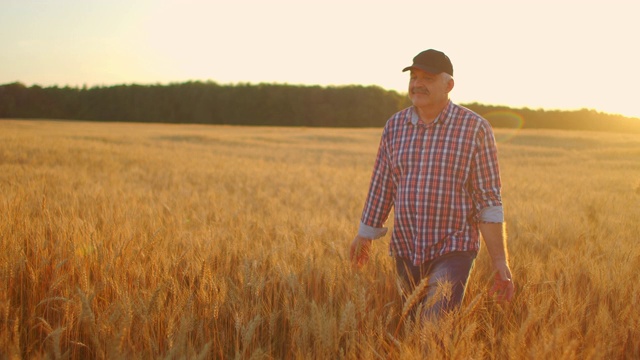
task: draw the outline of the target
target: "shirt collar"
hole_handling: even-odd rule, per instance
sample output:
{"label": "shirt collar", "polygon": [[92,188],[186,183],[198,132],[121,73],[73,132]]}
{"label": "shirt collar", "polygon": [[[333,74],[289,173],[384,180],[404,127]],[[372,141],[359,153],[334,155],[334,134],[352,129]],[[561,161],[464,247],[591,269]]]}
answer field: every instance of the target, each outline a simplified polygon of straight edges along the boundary
{"label": "shirt collar", "polygon": [[[450,99],[444,109],[440,113],[432,124],[440,124],[444,125],[448,122],[450,111],[451,113],[451,108],[453,104]],[[411,122],[415,127],[421,121],[416,108],[412,105],[409,118],[408,117],[407,122]]]}

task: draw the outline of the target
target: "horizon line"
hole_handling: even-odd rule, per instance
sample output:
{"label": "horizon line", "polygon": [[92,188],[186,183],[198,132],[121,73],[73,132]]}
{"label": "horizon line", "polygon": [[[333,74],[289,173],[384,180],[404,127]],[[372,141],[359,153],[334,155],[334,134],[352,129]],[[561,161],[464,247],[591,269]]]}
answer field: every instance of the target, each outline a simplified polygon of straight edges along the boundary
{"label": "horizon line", "polygon": [[[1,86],[16,84],[21,84],[27,88],[36,87],[45,88],[55,88],[88,89],[123,86],[167,86],[191,83],[211,83],[222,86],[231,86],[246,85],[250,86],[265,85],[302,87],[336,88],[347,87],[362,87],[366,88],[371,87],[379,88],[388,91],[396,92],[401,95],[406,95],[407,91],[399,91],[395,89],[386,88],[380,85],[372,84],[330,84],[326,85],[316,84],[307,84],[280,82],[243,82],[245,81],[223,83],[210,79],[187,79],[189,80],[162,82],[128,82],[94,85],[88,86],[86,83],[81,86],[77,84],[73,86],[69,84],[61,85],[57,84],[51,85],[44,85],[37,83],[32,83],[28,85],[21,81],[17,80],[0,85]],[[494,103],[487,103],[476,100],[458,102],[461,105],[476,104],[486,106],[499,107],[503,107],[514,110],[521,110],[542,111],[547,112],[554,111],[567,112],[594,111],[601,114],[640,120],[640,116],[628,115],[587,107],[575,108],[553,108],[498,104]]]}

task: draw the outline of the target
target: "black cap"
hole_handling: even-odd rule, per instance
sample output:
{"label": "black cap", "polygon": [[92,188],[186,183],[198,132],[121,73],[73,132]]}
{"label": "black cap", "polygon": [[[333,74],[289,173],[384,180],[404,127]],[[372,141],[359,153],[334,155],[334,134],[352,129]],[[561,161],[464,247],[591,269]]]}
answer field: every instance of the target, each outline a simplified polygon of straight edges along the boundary
{"label": "black cap", "polygon": [[413,64],[403,69],[403,72],[416,68],[430,73],[437,74],[444,72],[452,76],[453,76],[453,67],[449,57],[442,52],[434,49],[429,49],[420,53],[413,58]]}

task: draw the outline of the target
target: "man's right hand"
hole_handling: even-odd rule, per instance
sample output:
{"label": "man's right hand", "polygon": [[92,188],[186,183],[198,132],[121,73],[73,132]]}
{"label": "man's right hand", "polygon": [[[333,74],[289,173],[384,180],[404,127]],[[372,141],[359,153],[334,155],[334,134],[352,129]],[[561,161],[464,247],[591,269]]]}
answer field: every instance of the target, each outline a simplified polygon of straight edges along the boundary
{"label": "man's right hand", "polygon": [[371,247],[372,240],[370,239],[359,236],[356,236],[352,242],[350,249],[350,259],[353,265],[357,268],[359,268],[365,264],[368,260]]}

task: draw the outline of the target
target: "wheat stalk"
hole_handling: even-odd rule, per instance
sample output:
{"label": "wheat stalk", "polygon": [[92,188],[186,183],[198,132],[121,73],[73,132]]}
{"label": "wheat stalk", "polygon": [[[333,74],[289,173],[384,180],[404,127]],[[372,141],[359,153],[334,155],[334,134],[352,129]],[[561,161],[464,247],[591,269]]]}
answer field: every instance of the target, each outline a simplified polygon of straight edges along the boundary
{"label": "wheat stalk", "polygon": [[423,296],[426,289],[428,288],[429,282],[427,277],[423,277],[420,282],[406,299],[403,306],[398,326],[396,328],[394,335],[396,338],[401,325],[404,321],[409,313],[419,302],[423,300]]}

